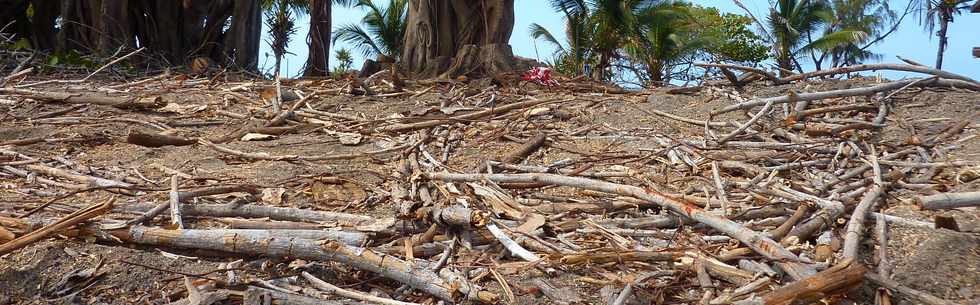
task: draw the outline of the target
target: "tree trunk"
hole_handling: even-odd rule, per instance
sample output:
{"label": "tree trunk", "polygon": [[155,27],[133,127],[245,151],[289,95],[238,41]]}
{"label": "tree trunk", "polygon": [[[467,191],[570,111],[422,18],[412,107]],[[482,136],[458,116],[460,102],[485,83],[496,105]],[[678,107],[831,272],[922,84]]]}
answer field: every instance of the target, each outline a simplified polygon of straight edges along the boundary
{"label": "tree trunk", "polygon": [[[939,45],[936,62],[936,69],[942,69],[942,66],[945,48],[947,43],[947,34],[948,26],[950,19],[948,15],[944,12],[940,12],[941,16],[940,29],[938,33],[939,39]],[[940,10],[944,10],[941,7]]]}
{"label": "tree trunk", "polygon": [[304,72],[304,76],[327,76],[329,72],[330,44],[331,34],[331,8],[332,0],[310,0],[310,25],[308,41],[309,49],[309,55]]}
{"label": "tree trunk", "polygon": [[130,26],[128,5],[129,1],[125,0],[102,0],[99,8],[99,31],[96,32],[97,39],[97,49],[100,55],[105,56],[111,56],[115,50],[121,46],[133,47],[132,32]]}
{"label": "tree trunk", "polygon": [[31,0],[34,11],[34,16],[32,24],[32,45],[37,49],[43,51],[50,51],[54,49],[56,45],[56,35],[55,22],[59,14],[59,1],[43,0]]}
{"label": "tree trunk", "polygon": [[226,54],[234,59],[233,64],[243,69],[253,71],[257,70],[258,57],[262,26],[260,2],[257,0],[238,0],[234,2],[231,26],[224,45]]}
{"label": "tree trunk", "polygon": [[21,38],[26,38],[30,37],[32,26],[31,20],[27,17],[27,8],[30,3],[25,0],[0,0],[0,8],[4,8],[0,12],[0,28],[4,28],[4,34],[13,34],[14,41],[15,41]]}
{"label": "tree trunk", "polygon": [[488,76],[520,69],[513,55],[513,51],[508,43],[512,33],[515,19],[514,8],[514,0],[485,0],[479,1],[457,0],[442,1],[428,0],[412,0],[409,4],[406,33],[402,54],[402,63],[408,72],[427,77],[438,76],[444,78],[452,78],[463,75],[474,77]]}

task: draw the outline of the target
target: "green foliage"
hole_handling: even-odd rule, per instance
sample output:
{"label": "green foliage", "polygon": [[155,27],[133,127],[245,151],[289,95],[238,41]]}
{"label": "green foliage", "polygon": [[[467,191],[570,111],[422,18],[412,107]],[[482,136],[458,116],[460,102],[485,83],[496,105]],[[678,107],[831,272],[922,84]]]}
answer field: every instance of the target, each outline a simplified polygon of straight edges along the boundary
{"label": "green foliage", "polygon": [[274,2],[273,8],[265,12],[266,18],[266,23],[268,27],[269,37],[268,42],[274,53],[277,58],[277,65],[282,56],[287,53],[287,48],[292,35],[297,31],[293,14],[294,9],[290,7],[290,3],[296,1],[280,0]]}
{"label": "green foliage", "polygon": [[341,48],[335,51],[335,57],[338,61],[338,65],[331,71],[331,76],[338,77],[342,76],[350,71],[353,65],[353,57],[349,49]]}
{"label": "green foliage", "polygon": [[693,6],[687,9],[691,16],[691,23],[686,27],[689,32],[686,36],[699,38],[704,44],[704,51],[711,61],[720,62],[734,62],[748,64],[756,64],[769,58],[770,47],[757,35],[748,28],[753,21],[748,17],[731,13],[721,14],[716,8],[708,7]]}
{"label": "green foliage", "polygon": [[88,68],[92,69],[97,68],[99,64],[88,58],[83,56],[75,50],[70,50],[66,52],[55,53],[48,56],[46,63],[46,67],[54,68],[60,66],[71,66]]}
{"label": "green foliage", "polygon": [[[608,81],[627,73],[628,82],[640,84],[666,82],[690,70],[680,68],[696,61],[733,62],[755,64],[768,58],[769,47],[747,27],[752,21],[747,17],[731,14],[721,14],[717,9],[698,7],[682,1],[644,1],[622,0],[591,1],[575,0],[552,0],[551,4],[556,10],[565,14],[567,42],[559,42],[551,32],[537,24],[532,24],[529,30],[531,37],[555,46],[556,51],[550,63],[557,72],[568,75],[581,75],[583,64],[589,64],[601,71],[608,67],[620,71],[613,75],[595,74]],[[617,35],[604,35],[600,33],[617,33]]]}
{"label": "green foliage", "polygon": [[0,48],[8,50],[16,51],[21,50],[27,50],[31,48],[31,44],[29,40],[25,38],[21,38],[13,43],[0,43]]}
{"label": "green foliage", "polygon": [[382,55],[397,59],[401,51],[405,32],[407,25],[407,18],[408,0],[389,0],[386,6],[377,5],[373,0],[359,0],[355,6],[367,10],[367,14],[360,20],[364,27],[354,24],[342,25],[333,32],[332,43],[341,40],[355,46],[366,56],[373,56]]}

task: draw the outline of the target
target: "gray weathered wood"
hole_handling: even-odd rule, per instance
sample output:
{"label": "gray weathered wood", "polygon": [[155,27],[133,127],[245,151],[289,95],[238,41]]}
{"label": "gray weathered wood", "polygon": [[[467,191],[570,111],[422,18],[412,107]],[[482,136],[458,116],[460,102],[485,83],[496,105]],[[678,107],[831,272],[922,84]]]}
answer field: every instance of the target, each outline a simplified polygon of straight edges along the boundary
{"label": "gray weathered wood", "polygon": [[926,196],[918,196],[917,201],[922,208],[931,210],[942,209],[949,209],[980,206],[980,192],[964,192],[962,193],[943,193]]}

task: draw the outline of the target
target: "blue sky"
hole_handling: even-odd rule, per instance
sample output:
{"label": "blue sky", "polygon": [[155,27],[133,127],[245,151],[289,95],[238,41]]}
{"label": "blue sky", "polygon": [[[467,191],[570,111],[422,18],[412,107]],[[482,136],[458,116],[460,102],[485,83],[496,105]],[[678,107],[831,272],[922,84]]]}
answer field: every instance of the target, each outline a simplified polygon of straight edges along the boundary
{"label": "blue sky", "polygon": [[[555,49],[542,41],[533,42],[528,33],[528,28],[531,23],[538,23],[549,29],[560,41],[564,40],[562,15],[553,11],[545,0],[516,0],[515,8],[516,14],[515,28],[510,42],[516,55],[543,60],[549,60]],[[935,62],[938,40],[925,31],[914,14],[905,19],[899,30],[872,48],[873,51],[883,55],[881,62],[899,62],[895,56],[899,55],[932,66]],[[949,41],[944,62],[944,69],[969,76],[975,79],[980,79],[980,59],[972,58],[971,47],[980,47],[980,14],[965,14],[958,16],[949,29]],[[292,76],[299,73],[307,57],[306,37],[308,30],[308,16],[304,16],[296,21],[300,27],[298,32],[294,37],[289,49],[295,55],[289,55],[284,61],[283,74]],[[358,22],[365,13],[359,9],[335,6],[332,13],[334,26]],[[723,12],[744,13],[731,0],[695,0],[692,2],[704,6],[714,6]],[[767,0],[742,0],[756,17],[764,18],[770,4]],[[260,64],[270,69],[273,62],[270,49],[263,41],[260,57]],[[904,0],[890,2],[894,10],[902,10],[908,2]],[[899,78],[913,75],[900,72],[889,72],[884,74],[890,78]],[[354,68],[358,68],[364,59],[358,52],[353,52],[355,56]],[[353,48],[340,42],[331,47],[331,53],[339,47]],[[336,65],[336,59],[331,57],[331,66]]]}

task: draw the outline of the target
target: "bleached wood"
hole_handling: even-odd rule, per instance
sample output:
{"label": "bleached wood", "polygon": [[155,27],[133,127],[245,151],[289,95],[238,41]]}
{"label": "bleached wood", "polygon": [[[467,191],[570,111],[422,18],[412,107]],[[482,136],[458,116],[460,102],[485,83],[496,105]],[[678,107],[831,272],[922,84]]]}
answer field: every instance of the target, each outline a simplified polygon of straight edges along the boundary
{"label": "bleached wood", "polygon": [[963,192],[961,193],[942,193],[925,196],[917,196],[917,202],[922,208],[931,210],[944,209],[949,209],[980,206],[980,192]]}
{"label": "bleached wood", "polygon": [[572,187],[632,197],[650,202],[668,209],[676,213],[700,222],[740,241],[760,254],[770,259],[778,261],[781,267],[795,279],[801,279],[813,273],[813,269],[801,263],[799,258],[787,250],[783,246],[762,234],[746,228],[731,220],[709,213],[692,203],[682,202],[651,190],[645,190],[635,186],[612,183],[598,180],[549,174],[464,174],[442,173],[428,173],[429,178],[435,180],[461,182],[474,182],[488,180],[500,183],[540,183]]}
{"label": "bleached wood", "polygon": [[265,237],[243,234],[227,234],[219,230],[170,230],[136,226],[126,229],[115,230],[110,232],[114,237],[125,242],[147,245],[210,250],[249,255],[261,255],[270,257],[339,262],[361,270],[369,271],[410,286],[449,302],[457,302],[456,293],[448,287],[457,287],[460,293],[471,301],[487,303],[496,303],[497,295],[465,282],[465,279],[448,275],[440,275],[423,268],[413,268],[407,262],[395,257],[364,248],[349,246],[339,242],[330,240],[318,241],[310,239]]}

